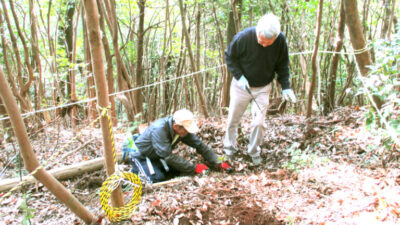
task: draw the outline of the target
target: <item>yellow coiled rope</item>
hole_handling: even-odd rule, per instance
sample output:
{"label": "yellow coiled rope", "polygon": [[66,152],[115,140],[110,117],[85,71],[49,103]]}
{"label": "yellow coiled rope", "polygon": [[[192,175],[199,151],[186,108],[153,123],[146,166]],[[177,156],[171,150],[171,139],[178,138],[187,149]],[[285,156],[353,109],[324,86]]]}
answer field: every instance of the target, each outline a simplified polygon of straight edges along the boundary
{"label": "yellow coiled rope", "polygon": [[[115,222],[128,219],[131,217],[132,213],[136,207],[136,206],[140,201],[142,192],[142,188],[140,178],[136,174],[129,172],[123,172],[118,175],[116,173],[109,177],[104,181],[100,190],[100,199],[102,207],[107,217],[111,222]],[[129,184],[132,188],[132,194],[133,192],[132,198],[129,203],[124,206],[118,208],[109,205],[110,196],[115,189],[122,183]]]}
{"label": "yellow coiled rope", "polygon": [[[110,176],[104,181],[100,190],[100,201],[103,209],[108,219],[112,222],[116,222],[128,219],[130,218],[137,205],[140,201],[142,192],[142,185],[140,179],[136,174],[129,172],[119,172],[118,165],[116,165],[116,172]],[[114,207],[109,205],[112,192],[116,189],[123,184],[128,184],[129,188],[132,192],[132,198],[129,203],[121,207]],[[112,129],[111,119],[108,113],[111,107],[103,108],[99,107],[103,116],[107,116],[109,122],[109,126],[112,143],[112,147],[114,160],[114,163],[117,164],[113,134]]]}

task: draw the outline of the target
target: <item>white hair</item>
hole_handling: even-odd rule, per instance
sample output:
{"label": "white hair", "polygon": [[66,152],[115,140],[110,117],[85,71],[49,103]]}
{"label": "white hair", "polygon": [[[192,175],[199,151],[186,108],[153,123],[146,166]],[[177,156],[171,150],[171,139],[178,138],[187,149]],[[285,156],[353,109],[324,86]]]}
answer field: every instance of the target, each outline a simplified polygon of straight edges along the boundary
{"label": "white hair", "polygon": [[257,35],[261,34],[262,37],[269,39],[275,38],[280,32],[280,23],[278,17],[271,13],[264,15],[258,22],[256,28]]}

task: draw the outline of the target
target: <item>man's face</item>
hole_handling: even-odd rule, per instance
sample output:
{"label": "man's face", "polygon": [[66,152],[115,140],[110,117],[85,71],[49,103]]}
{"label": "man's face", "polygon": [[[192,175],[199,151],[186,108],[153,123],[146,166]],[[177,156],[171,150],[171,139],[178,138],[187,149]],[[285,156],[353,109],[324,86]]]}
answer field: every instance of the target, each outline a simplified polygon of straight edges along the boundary
{"label": "man's face", "polygon": [[184,137],[189,133],[184,127],[180,125],[174,124],[173,128],[176,134],[180,135],[179,136],[183,138]]}
{"label": "man's face", "polygon": [[262,46],[265,47],[272,45],[275,40],[275,37],[270,39],[268,39],[264,37],[260,34],[258,34],[257,39],[258,43]]}

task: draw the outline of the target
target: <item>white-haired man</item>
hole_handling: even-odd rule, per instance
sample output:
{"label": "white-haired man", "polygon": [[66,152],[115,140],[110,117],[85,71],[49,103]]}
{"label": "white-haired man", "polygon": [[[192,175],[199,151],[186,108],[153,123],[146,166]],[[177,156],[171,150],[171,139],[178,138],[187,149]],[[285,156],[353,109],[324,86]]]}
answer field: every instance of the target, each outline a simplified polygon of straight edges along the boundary
{"label": "white-haired man", "polygon": [[230,101],[228,119],[224,143],[224,149],[227,157],[232,160],[235,154],[238,150],[236,143],[238,125],[249,103],[255,98],[251,105],[251,109],[253,118],[251,125],[251,132],[249,138],[249,144],[247,148],[247,154],[251,157],[254,164],[259,165],[262,161],[260,154],[261,150],[260,146],[264,137],[264,122],[268,104],[269,104],[269,95],[271,88],[270,84],[277,73],[277,81],[281,84],[283,98],[295,102],[296,100],[294,93],[290,88],[289,75],[289,62],[288,49],[285,36],[280,30],[280,23],[278,18],[272,14],[265,14],[258,22],[257,26],[246,29],[236,34],[225,52],[225,57],[228,68],[233,75],[230,91]]}
{"label": "white-haired man", "polygon": [[[205,174],[210,169],[227,171],[229,172],[233,170],[229,164],[225,162],[220,163],[216,154],[195,135],[199,129],[193,114],[188,110],[182,109],[177,111],[171,116],[159,119],[155,121],[140,135],[132,141],[128,149],[123,150],[129,152],[129,159],[132,166],[132,172],[143,175],[149,182],[160,182],[174,177],[179,175],[188,174]],[[200,163],[193,164],[177,155],[172,152],[173,148],[180,142],[192,147],[202,156],[208,165]]]}

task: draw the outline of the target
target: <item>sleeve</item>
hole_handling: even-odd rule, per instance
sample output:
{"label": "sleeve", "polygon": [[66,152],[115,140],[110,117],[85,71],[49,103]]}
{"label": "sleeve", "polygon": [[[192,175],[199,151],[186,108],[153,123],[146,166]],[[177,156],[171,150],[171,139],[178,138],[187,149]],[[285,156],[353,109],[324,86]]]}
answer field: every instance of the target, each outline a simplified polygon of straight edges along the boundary
{"label": "sleeve", "polygon": [[176,170],[185,173],[190,174],[194,174],[195,172],[195,165],[182,158],[177,155],[173,154],[171,154],[164,158],[167,164]]}
{"label": "sleeve", "polygon": [[234,36],[234,37],[227,49],[225,51],[225,58],[227,66],[230,71],[237,80],[239,80],[242,74],[244,74],[241,68],[239,61],[242,54],[244,50],[244,46],[243,41],[240,35],[238,34]]}
{"label": "sleeve", "polygon": [[209,164],[210,162],[211,167],[216,168],[218,167],[218,159],[217,155],[194,134],[189,134],[183,138],[182,141],[184,143],[191,147],[195,148],[198,154],[199,153]]}
{"label": "sleeve", "polygon": [[290,88],[289,73],[289,59],[288,48],[285,37],[284,37],[282,33],[282,39],[280,45],[280,57],[275,67],[275,70],[277,74],[277,79],[280,84],[281,84],[282,90],[288,89]]}
{"label": "sleeve", "polygon": [[194,173],[195,169],[195,165],[182,158],[177,155],[173,154],[172,151],[171,143],[168,138],[167,135],[167,131],[164,131],[163,128],[155,128],[157,129],[153,130],[152,137],[152,146],[156,153],[159,157],[165,159],[166,163],[174,169],[184,173],[188,173],[190,174]]}

